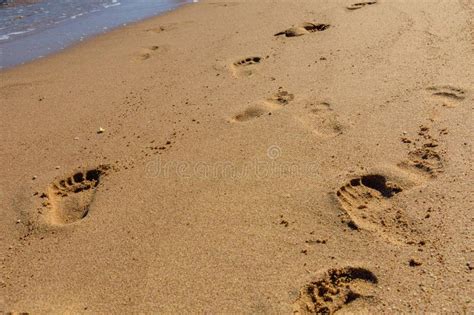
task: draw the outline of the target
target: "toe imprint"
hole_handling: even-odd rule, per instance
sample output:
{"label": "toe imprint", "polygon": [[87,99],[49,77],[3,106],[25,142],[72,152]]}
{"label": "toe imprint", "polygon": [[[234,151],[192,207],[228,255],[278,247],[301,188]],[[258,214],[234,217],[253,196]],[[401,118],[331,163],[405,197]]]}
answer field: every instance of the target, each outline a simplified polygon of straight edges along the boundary
{"label": "toe imprint", "polygon": [[256,66],[260,64],[263,60],[263,58],[258,56],[252,56],[254,57],[249,57],[238,60],[233,63],[231,68],[232,68],[235,76],[240,77],[244,76],[248,77],[253,75],[254,74],[256,70]]}

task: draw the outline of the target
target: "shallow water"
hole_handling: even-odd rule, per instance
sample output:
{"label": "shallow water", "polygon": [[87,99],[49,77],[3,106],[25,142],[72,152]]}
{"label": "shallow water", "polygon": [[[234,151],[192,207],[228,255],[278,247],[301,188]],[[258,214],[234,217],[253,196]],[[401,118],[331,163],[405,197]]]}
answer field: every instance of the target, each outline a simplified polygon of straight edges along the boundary
{"label": "shallow water", "polygon": [[68,46],[89,36],[98,34],[119,26],[168,11],[193,0],[45,0],[34,4],[0,7],[0,69],[24,63],[31,60],[45,56]]}

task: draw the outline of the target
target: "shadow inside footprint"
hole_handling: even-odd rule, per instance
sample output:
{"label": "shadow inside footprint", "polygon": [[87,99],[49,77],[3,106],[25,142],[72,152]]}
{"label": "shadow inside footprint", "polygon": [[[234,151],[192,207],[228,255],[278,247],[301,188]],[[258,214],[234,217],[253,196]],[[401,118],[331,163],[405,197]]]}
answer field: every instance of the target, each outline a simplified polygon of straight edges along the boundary
{"label": "shadow inside footprint", "polygon": [[290,28],[286,30],[274,34],[274,36],[296,37],[315,32],[323,31],[329,28],[331,26],[328,24],[317,24],[306,22],[299,26]]}
{"label": "shadow inside footprint", "polygon": [[374,289],[374,285],[378,283],[377,277],[370,271],[364,268],[350,266],[345,268],[335,269],[330,269],[318,277],[313,281],[301,288],[299,296],[293,305],[294,310],[294,314],[332,314],[342,308],[346,305],[358,299],[367,299],[371,297]]}
{"label": "shadow inside footprint", "polygon": [[364,7],[368,5],[372,5],[377,3],[377,1],[366,1],[368,2],[363,2],[355,3],[347,7],[348,10],[356,10]]}
{"label": "shadow inside footprint", "polygon": [[57,180],[48,187],[49,213],[50,224],[69,224],[80,220],[84,218],[88,215],[90,205],[92,204],[96,190],[101,178],[104,173],[105,167],[102,167],[94,169],[90,169],[86,171],[79,171],[71,176]]}
{"label": "shadow inside footprint", "polygon": [[388,184],[386,178],[381,175],[367,175],[351,180],[350,184],[353,186],[363,185],[367,187],[375,190],[379,192],[384,198],[389,198],[402,191],[401,188],[393,184]]}

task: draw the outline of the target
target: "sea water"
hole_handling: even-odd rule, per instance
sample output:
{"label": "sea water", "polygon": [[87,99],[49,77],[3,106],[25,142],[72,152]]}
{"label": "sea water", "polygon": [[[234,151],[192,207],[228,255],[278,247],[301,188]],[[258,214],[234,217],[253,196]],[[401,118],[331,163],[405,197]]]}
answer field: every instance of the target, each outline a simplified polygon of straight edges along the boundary
{"label": "sea water", "polygon": [[10,0],[9,5],[0,5],[0,70],[36,59],[61,50],[74,43],[83,40],[89,36],[99,34],[123,25],[172,10],[185,3],[194,1],[190,0],[40,0],[36,3],[15,5],[15,0]]}

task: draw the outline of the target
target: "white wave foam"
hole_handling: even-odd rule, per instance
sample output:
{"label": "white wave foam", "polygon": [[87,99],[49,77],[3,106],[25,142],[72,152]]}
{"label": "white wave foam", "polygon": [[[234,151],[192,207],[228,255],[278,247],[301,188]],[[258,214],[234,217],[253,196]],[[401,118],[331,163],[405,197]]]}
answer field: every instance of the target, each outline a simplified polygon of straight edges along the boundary
{"label": "white wave foam", "polygon": [[10,38],[11,36],[18,35],[30,32],[34,30],[35,29],[31,28],[24,31],[11,32],[11,33],[0,35],[0,40],[6,40]]}
{"label": "white wave foam", "polygon": [[112,4],[107,4],[109,5],[105,4],[102,6],[105,8],[107,8],[121,5],[120,1],[119,3],[118,0],[112,0]]}

